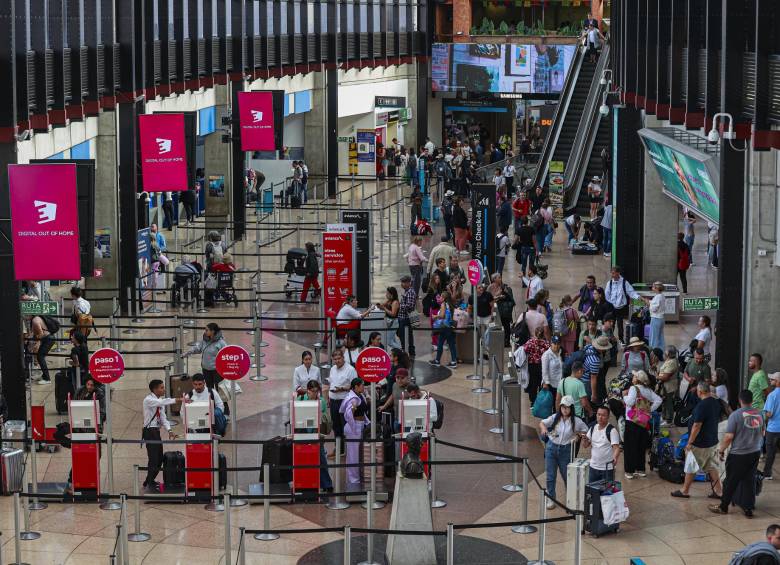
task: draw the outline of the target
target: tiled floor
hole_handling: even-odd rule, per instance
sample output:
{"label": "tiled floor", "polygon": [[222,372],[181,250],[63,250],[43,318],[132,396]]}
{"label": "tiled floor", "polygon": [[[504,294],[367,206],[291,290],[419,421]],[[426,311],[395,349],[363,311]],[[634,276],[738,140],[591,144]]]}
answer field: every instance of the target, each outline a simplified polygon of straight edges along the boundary
{"label": "tiled floor", "polygon": [[[689,501],[670,498],[672,486],[651,473],[649,478],[623,482],[632,515],[618,534],[599,538],[583,537],[583,563],[626,564],[630,556],[640,556],[649,564],[727,563],[732,552],[749,542],[760,540],[766,524],[780,520],[779,486],[767,483],[752,521],[737,513],[718,517],[707,512],[706,486],[697,484]],[[264,300],[269,315],[298,319],[268,322],[263,337],[270,345],[263,349],[267,382],[242,382],[244,393],[237,398],[241,438],[266,439],[284,433],[291,373],[302,351],[316,342],[316,323],[305,318],[319,315],[315,305],[291,305]],[[141,528],[153,535],[149,542],[130,544],[131,564],[215,564],[224,562],[224,514],[208,512],[200,505],[148,504],[141,507]],[[22,559],[32,564],[105,564],[113,548],[118,512],[100,510],[96,505],[51,503],[47,509],[31,513],[30,526],[43,534],[40,540],[22,542]],[[438,494],[449,505],[434,511],[434,526],[441,530],[448,522],[463,524],[519,520],[523,495],[505,493],[500,486],[510,481],[511,465],[499,463],[440,467]],[[474,383],[465,379],[472,367],[466,364],[445,379],[424,386],[445,403],[445,426],[436,434],[445,441],[497,451],[512,450],[498,435],[487,432],[498,422],[481,411],[490,406],[491,395],[471,393]],[[563,294],[576,292],[587,274],[595,274],[599,283],[606,282],[609,261],[601,256],[572,256],[565,250],[563,230],[555,236],[555,250],[544,258],[551,274],[545,283],[555,303]],[[384,289],[407,271],[403,257],[408,243],[408,229],[396,231],[396,212],[390,208],[392,232],[388,234],[386,217],[377,228],[372,272],[359,275],[374,277],[374,299],[380,299]],[[162,376],[160,371],[130,371],[114,386],[114,437],[137,440],[143,425],[139,409],[150,379]],[[272,505],[272,528],[302,528],[365,524],[365,512],[357,505],[340,513],[313,505]],[[290,564],[322,544],[341,540],[339,534],[290,534],[270,543],[247,539],[247,563]],[[547,527],[545,557],[560,565],[572,562],[574,554],[574,522],[560,522]],[[145,465],[145,452],[136,444],[121,444],[114,447],[115,491],[132,493],[132,464]],[[502,544],[534,559],[539,536],[516,534],[503,527],[470,530],[459,533]],[[246,334],[247,302],[238,309],[217,306],[209,313],[226,328],[227,341],[251,348],[253,337]],[[520,453],[529,456],[532,472],[543,476],[542,449],[524,400]],[[704,234],[700,234],[695,254],[697,265],[689,272],[690,295],[714,293],[714,272],[705,266]],[[70,467],[69,450],[50,455],[41,453],[37,456],[38,479],[43,482],[64,481]],[[172,355],[144,353],[167,345],[129,342],[123,348],[128,366],[164,366]],[[252,505],[232,510],[232,539],[235,552],[240,528],[261,528],[263,507]],[[0,497],[0,522],[3,555],[7,562],[13,554],[13,523],[12,498]],[[666,343],[686,344],[694,333],[695,317],[685,315],[679,324],[667,324]],[[46,403],[49,426],[61,419],[54,414],[52,386],[33,386],[34,403]],[[241,445],[238,465],[250,466],[259,464],[259,448]],[[168,322],[145,321],[139,336],[169,337],[171,330],[155,328]],[[285,225],[326,216],[322,211],[283,213]],[[423,336],[418,336],[418,374],[422,377],[429,354]],[[478,456],[448,447],[440,447],[438,459],[474,458]],[[274,254],[298,245],[295,234],[263,250]],[[263,274],[263,290],[281,290],[284,280],[281,276]],[[506,279],[521,294],[516,262],[509,260]],[[537,488],[529,490],[529,517],[539,516]],[[375,513],[376,526],[385,528],[390,517],[390,506]],[[257,479],[257,472],[245,472],[238,478],[242,489]],[[262,269],[279,269],[278,257],[264,257]],[[377,198],[379,204],[396,200],[395,188]],[[238,263],[254,270],[255,258],[240,257]],[[282,327],[313,330],[309,334],[279,331]],[[249,275],[240,275],[238,286],[249,287]],[[254,247],[239,243],[237,251],[250,253]],[[187,329],[185,342],[201,332]],[[316,239],[315,233],[303,233],[300,240]],[[408,223],[408,207],[402,206],[403,220]],[[336,221],[336,213],[331,211],[327,220]],[[198,360],[191,360],[191,373]],[[431,240],[438,241],[439,229]],[[555,509],[550,516],[563,514]]]}

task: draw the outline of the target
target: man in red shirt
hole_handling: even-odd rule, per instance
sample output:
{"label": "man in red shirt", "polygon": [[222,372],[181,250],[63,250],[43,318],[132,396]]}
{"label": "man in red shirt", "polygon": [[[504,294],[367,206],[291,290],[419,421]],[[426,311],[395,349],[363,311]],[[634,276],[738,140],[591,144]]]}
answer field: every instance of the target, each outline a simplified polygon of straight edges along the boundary
{"label": "man in red shirt", "polygon": [[530,210],[531,202],[527,197],[525,191],[522,191],[512,204],[512,209],[514,217],[514,226],[515,232],[519,231],[521,218],[528,217]]}

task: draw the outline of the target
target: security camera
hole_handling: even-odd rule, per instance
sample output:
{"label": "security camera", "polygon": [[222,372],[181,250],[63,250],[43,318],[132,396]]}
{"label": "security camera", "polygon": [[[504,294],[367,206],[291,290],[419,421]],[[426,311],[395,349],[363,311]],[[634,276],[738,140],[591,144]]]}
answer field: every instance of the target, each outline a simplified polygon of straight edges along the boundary
{"label": "security camera", "polygon": [[723,118],[727,123],[727,128],[723,131],[722,136],[723,139],[732,140],[736,139],[736,133],[734,130],[734,120],[732,115],[728,113],[716,113],[712,119],[712,125],[710,130],[707,135],[707,141],[711,144],[716,144],[720,142],[721,135],[716,128],[718,124],[718,119]]}
{"label": "security camera", "polygon": [[602,104],[599,109],[599,113],[603,116],[607,116],[609,113],[609,106],[606,104]]}
{"label": "security camera", "polygon": [[714,129],[712,129],[708,132],[707,136],[707,140],[709,144],[718,144],[720,140],[720,137],[718,131]]}
{"label": "security camera", "polygon": [[605,86],[603,85],[607,85],[607,80],[606,78],[602,76],[602,78],[600,80],[600,85]]}

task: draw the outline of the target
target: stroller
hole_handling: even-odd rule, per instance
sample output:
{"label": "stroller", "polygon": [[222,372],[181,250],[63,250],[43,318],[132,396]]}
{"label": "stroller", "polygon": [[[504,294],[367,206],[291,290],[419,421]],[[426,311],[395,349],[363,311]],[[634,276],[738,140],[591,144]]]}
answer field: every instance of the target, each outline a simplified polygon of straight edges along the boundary
{"label": "stroller", "polygon": [[174,281],[171,287],[170,299],[171,305],[174,308],[182,304],[186,306],[190,306],[192,301],[197,302],[199,298],[199,289],[202,267],[196,262],[190,263],[183,263],[177,266],[174,271]]}
{"label": "stroller", "polygon": [[411,229],[413,235],[433,235],[433,230],[430,224],[426,221],[422,219],[418,219]]}
{"label": "stroller", "polygon": [[305,264],[307,253],[305,249],[301,248],[290,248],[287,252],[284,270],[288,276],[284,287],[285,293],[287,298],[291,298],[293,293],[300,294],[303,289],[303,285],[306,275]]}
{"label": "stroller", "polygon": [[206,307],[212,307],[218,301],[223,301],[227,304],[233,303],[237,309],[238,305],[238,300],[234,285],[234,277],[235,273],[228,271],[210,272],[207,278],[207,287],[204,294]]}

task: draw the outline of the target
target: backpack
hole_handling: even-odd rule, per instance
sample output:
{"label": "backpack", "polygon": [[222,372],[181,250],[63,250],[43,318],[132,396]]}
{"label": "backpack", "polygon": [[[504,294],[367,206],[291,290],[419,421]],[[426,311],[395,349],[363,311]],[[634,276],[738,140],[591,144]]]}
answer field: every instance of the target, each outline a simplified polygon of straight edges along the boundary
{"label": "backpack", "polygon": [[544,224],[544,218],[541,213],[538,211],[533,215],[531,224],[534,229],[535,230],[539,230]]}
{"label": "backpack", "polygon": [[770,563],[775,564],[780,563],[777,552],[772,545],[764,541],[748,545],[734,555],[728,565],[765,565]]}
{"label": "backpack", "polygon": [[553,321],[552,325],[553,333],[562,336],[568,335],[569,327],[566,318],[566,312],[564,309],[560,309],[553,313]]}
{"label": "backpack", "polygon": [[85,337],[88,337],[94,324],[93,318],[91,314],[78,314],[76,324],[76,330],[80,331]]}
{"label": "backpack", "polygon": [[572,370],[572,366],[575,361],[584,362],[586,356],[584,348],[576,351],[571,354],[564,360],[563,367],[563,378],[571,376]]}
{"label": "backpack", "polygon": [[[554,413],[554,399],[552,393],[546,389],[541,389],[538,393],[532,407],[531,412],[534,417],[543,419],[548,417]],[[556,423],[557,417],[556,413],[556,418],[553,422],[553,428]]]}
{"label": "backpack", "polygon": [[442,213],[445,218],[452,217],[453,213],[453,206],[454,204],[452,200],[446,200],[442,203],[441,210],[442,208]]}
{"label": "backpack", "polygon": [[[612,424],[608,423],[605,430],[605,434],[611,445],[611,432],[616,429]],[[597,423],[595,420],[594,422],[590,424],[587,434],[588,440],[592,440],[593,431]],[[620,435],[619,431],[618,433],[619,437]]]}
{"label": "backpack", "polygon": [[525,344],[531,337],[530,330],[526,321],[526,313],[523,313],[521,320],[516,323],[512,328],[512,334],[516,344],[520,346]]}
{"label": "backpack", "polygon": [[217,242],[211,242],[207,248],[207,254],[211,253],[212,260],[212,264],[222,263],[223,261],[224,252],[223,245],[221,241]]}
{"label": "backpack", "polygon": [[50,334],[56,334],[60,329],[60,323],[56,319],[51,316],[47,315],[43,315],[39,317],[41,317],[46,327]]}
{"label": "backpack", "polygon": [[[496,236],[496,252],[497,254],[502,252],[508,250],[509,244],[508,236],[500,232]],[[504,244],[502,246],[502,241],[506,240]]]}
{"label": "backpack", "polygon": [[[631,352],[627,350],[624,354],[624,363],[628,368],[628,359]],[[643,365],[646,359],[646,354],[644,350],[640,350],[639,353],[641,354]]]}

